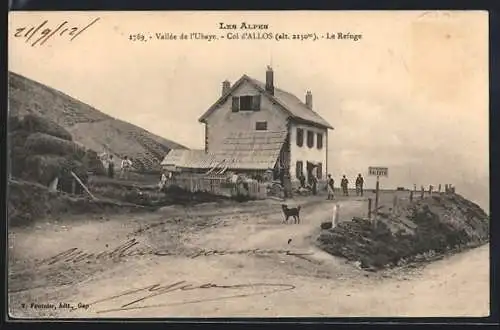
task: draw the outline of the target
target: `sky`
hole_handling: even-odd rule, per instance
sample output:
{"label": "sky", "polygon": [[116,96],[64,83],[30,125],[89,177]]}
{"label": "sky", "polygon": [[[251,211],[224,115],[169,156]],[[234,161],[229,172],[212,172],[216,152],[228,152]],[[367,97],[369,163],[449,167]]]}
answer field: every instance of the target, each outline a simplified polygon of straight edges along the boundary
{"label": "sky", "polygon": [[[367,186],[374,185],[374,178],[367,175],[368,166],[387,166],[390,175],[381,179],[381,187],[389,187],[453,183],[459,192],[488,208],[489,184],[488,105],[488,12],[474,11],[434,12],[365,12],[291,11],[286,12],[17,12],[9,14],[9,69],[64,92],[110,115],[192,148],[203,148],[204,128],[197,120],[220,96],[222,80],[234,82],[244,74],[264,81],[266,65],[273,65],[275,85],[304,99],[307,89],[312,91],[314,109],[335,128],[329,135],[329,171],[338,179],[343,173],[352,178],[359,173],[365,174]],[[316,41],[282,40],[155,40],[155,33],[186,33],[195,32],[224,35],[228,32],[246,32],[242,30],[219,30],[219,22],[239,25],[243,22],[269,25],[269,30],[260,32],[299,34],[315,33],[319,36],[341,32],[362,35],[360,40],[320,39]],[[36,26],[48,19],[47,26],[55,28],[66,19],[68,26],[84,27],[98,17],[98,21],[72,41],[57,34],[44,44],[32,47],[22,38],[14,37],[17,28]],[[130,41],[128,35],[138,33],[154,36],[147,42]]]}

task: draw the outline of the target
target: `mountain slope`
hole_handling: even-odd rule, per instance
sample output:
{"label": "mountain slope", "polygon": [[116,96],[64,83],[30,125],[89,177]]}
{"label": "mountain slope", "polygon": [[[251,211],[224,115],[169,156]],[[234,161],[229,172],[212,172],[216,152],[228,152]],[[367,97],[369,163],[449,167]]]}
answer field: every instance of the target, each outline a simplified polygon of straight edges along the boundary
{"label": "mountain slope", "polygon": [[72,135],[75,141],[99,153],[105,151],[115,155],[119,159],[126,155],[133,159],[135,167],[140,170],[156,170],[166,153],[172,149],[185,149],[184,146],[151,133],[135,125],[111,117],[90,106],[54,89],[15,73],[9,71],[9,109],[10,115],[23,116],[30,113],[38,115],[55,122],[67,129]]}

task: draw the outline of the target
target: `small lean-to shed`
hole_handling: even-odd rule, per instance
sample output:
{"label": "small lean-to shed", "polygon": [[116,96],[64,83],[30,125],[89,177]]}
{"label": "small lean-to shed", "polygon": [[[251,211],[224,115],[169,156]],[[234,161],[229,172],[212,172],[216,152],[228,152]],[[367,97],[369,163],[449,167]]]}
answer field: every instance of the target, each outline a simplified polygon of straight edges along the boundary
{"label": "small lean-to shed", "polygon": [[201,173],[206,172],[216,165],[214,155],[206,153],[204,150],[172,149],[165,157],[161,163],[163,171],[176,172],[188,172]]}
{"label": "small lean-to shed", "polygon": [[167,154],[161,164],[165,171],[178,172],[206,173],[215,168],[223,169],[240,173],[257,174],[263,175],[268,169],[274,169],[281,164],[286,161],[287,157],[285,143],[287,136],[287,131],[272,132],[268,131],[257,131],[255,132],[238,132],[230,133],[220,146],[212,152],[208,153],[202,150],[173,149]]}

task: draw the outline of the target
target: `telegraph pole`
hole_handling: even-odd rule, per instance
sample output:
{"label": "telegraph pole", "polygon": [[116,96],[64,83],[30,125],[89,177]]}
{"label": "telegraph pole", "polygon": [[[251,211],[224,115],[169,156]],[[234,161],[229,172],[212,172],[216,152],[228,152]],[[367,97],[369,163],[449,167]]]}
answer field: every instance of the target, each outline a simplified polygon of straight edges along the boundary
{"label": "telegraph pole", "polygon": [[377,224],[378,220],[379,198],[380,180],[380,176],[384,176],[387,177],[388,175],[388,168],[386,167],[369,167],[368,172],[369,175],[376,176],[376,187],[375,191],[376,197],[375,195],[374,221],[375,227]]}
{"label": "telegraph pole", "polygon": [[377,175],[376,178],[376,188],[375,205],[375,225],[377,225],[378,218],[378,214],[379,196],[379,175]]}

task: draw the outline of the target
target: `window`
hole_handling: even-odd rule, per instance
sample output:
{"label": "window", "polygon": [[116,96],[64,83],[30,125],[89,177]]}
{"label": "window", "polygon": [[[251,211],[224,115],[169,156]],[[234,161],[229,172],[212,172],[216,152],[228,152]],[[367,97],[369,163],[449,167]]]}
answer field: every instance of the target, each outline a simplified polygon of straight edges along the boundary
{"label": "window", "polygon": [[317,175],[316,175],[318,179],[322,179],[322,174],[323,170],[322,167],[322,163],[318,163],[317,168]]}
{"label": "window", "polygon": [[322,149],[323,145],[323,135],[322,133],[318,133],[317,136],[317,147],[318,149]]}
{"label": "window", "polygon": [[310,149],[311,148],[314,146],[314,132],[310,131],[307,131],[307,145]]}
{"label": "window", "polygon": [[[255,95],[253,96],[247,96],[233,97],[233,110],[235,106],[235,99],[238,99],[238,105],[237,107],[239,111],[260,111],[261,97],[260,95]],[[237,111],[232,110],[235,112]]]}
{"label": "window", "polygon": [[302,147],[303,145],[304,134],[303,133],[303,129],[299,128],[297,128],[297,142],[296,140],[297,146]]}
{"label": "window", "polygon": [[259,131],[266,131],[267,129],[267,122],[265,121],[261,121],[263,122],[256,122],[255,129]]}
{"label": "window", "polygon": [[303,162],[301,161],[297,161],[296,164],[296,177],[297,179],[301,177],[302,174],[303,176]]}
{"label": "window", "polygon": [[245,111],[252,110],[252,102],[253,98],[250,96],[244,96],[240,97],[240,110]]}

